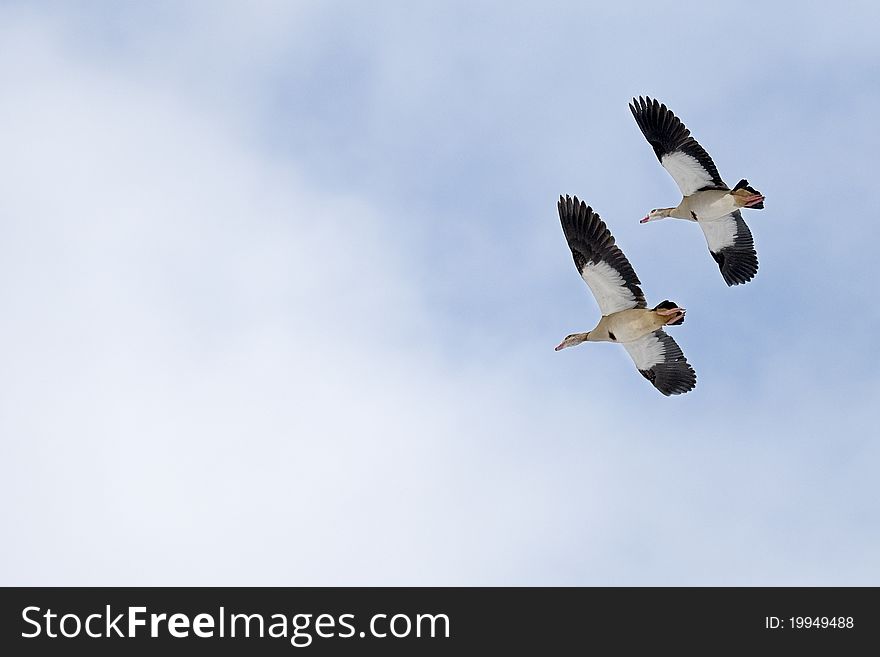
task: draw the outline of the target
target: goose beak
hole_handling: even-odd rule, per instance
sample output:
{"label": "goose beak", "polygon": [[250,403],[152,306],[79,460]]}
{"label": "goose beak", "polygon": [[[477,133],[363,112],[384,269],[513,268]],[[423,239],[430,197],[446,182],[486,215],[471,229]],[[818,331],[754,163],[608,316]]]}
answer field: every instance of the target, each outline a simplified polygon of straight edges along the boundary
{"label": "goose beak", "polygon": [[565,342],[564,340],[563,342],[556,346],[554,350],[557,351],[559,351],[566,347]]}
{"label": "goose beak", "polygon": [[646,223],[650,221],[650,218],[651,217],[647,216],[642,219],[641,219],[639,223],[642,224]]}

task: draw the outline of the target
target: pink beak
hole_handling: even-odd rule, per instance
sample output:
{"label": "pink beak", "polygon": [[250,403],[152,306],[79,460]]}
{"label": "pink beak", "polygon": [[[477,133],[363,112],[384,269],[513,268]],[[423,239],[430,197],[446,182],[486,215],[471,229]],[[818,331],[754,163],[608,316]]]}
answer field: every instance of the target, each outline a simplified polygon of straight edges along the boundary
{"label": "pink beak", "polygon": [[647,216],[642,219],[641,219],[639,223],[643,224],[649,221],[651,221],[650,220],[649,216]]}
{"label": "pink beak", "polygon": [[563,342],[556,346],[554,350],[557,351],[559,351],[564,348],[564,340]]}

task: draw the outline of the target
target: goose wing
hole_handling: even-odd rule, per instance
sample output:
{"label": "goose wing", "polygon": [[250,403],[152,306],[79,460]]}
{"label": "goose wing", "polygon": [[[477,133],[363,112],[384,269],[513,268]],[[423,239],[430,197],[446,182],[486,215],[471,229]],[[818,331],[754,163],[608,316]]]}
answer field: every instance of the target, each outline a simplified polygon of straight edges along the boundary
{"label": "goose wing", "polygon": [[671,175],[680,189],[683,196],[688,196],[698,191],[710,189],[729,190],[721,178],[713,161],[703,147],[691,136],[690,132],[680,120],[663,104],[654,99],[638,97],[629,106],[640,129],[653,149],[661,164]]}
{"label": "goose wing", "polygon": [[699,220],[698,222],[704,233],[711,254],[718,264],[725,282],[730,286],[746,283],[756,275],[758,268],[758,260],[751,231],[743,219],[740,210],[713,220]]}
{"label": "goose wing", "polygon": [[640,373],[647,379],[664,395],[682,394],[692,390],[696,384],[696,375],[677,343],[661,328],[634,341],[622,343],[634,362]]}
{"label": "goose wing", "polygon": [[640,282],[627,258],[615,244],[615,240],[601,218],[584,202],[566,195],[559,200],[558,209],[562,227],[577,269],[591,290],[604,316],[627,309],[646,307],[646,300],[640,287]]}

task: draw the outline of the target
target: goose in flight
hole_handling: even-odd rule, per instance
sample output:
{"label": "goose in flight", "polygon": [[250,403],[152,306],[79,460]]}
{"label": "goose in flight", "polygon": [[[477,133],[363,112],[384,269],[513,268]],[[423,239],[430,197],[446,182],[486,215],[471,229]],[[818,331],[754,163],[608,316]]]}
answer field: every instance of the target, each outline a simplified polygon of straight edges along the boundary
{"label": "goose in flight", "polygon": [[591,332],[570,334],[556,347],[556,351],[590,341],[600,341],[620,343],[630,355],[640,373],[664,395],[681,394],[692,390],[696,383],[696,376],[677,343],[661,328],[667,325],[678,325],[684,322],[685,310],[670,301],[664,301],[652,309],[647,308],[640,282],[627,258],[615,244],[615,240],[599,215],[583,202],[565,195],[558,201],[558,210],[563,230],[577,269],[595,297],[603,316]]}
{"label": "goose in flight", "polygon": [[676,208],[653,209],[640,223],[668,217],[680,218],[697,222],[703,230],[711,254],[717,263],[728,286],[746,283],[754,277],[759,267],[752,235],[741,214],[740,208],[764,209],[764,196],[743,179],[731,190],[722,180],[711,158],[681,121],[663,104],[654,99],[638,97],[629,106],[636,122],[662,165],[670,173],[684,197]]}

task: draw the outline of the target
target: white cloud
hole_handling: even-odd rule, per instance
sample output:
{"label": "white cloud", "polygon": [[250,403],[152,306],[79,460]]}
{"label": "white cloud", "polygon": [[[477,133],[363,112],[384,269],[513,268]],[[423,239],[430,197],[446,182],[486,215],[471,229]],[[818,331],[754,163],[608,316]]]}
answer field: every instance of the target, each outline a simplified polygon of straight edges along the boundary
{"label": "white cloud", "polygon": [[[19,540],[4,546],[7,583],[403,582],[476,576],[473,564],[458,568],[472,549],[461,540],[482,536],[481,550],[500,549],[510,535],[481,532],[511,521],[496,509],[497,496],[509,494],[508,472],[490,473],[499,488],[466,492],[480,477],[478,464],[491,470],[496,442],[479,444],[481,413],[488,409],[494,427],[513,433],[497,407],[499,391],[485,377],[461,381],[438,360],[428,313],[406,277],[393,236],[384,233],[376,210],[360,199],[320,195],[305,189],[296,169],[258,156],[226,124],[155,87],[85,64],[33,32],[20,41],[20,61],[31,61],[30,76],[17,80],[17,97],[3,107],[2,121],[19,127],[6,145],[1,170],[9,189],[1,208],[9,229],[2,253],[3,343],[12,346],[2,372],[5,495],[20,501],[4,510],[4,523]],[[0,74],[8,81],[16,72],[9,64]]]}
{"label": "white cloud", "polygon": [[[267,10],[242,23],[226,14],[192,16],[181,33],[159,29],[118,62],[74,37],[83,26],[20,15],[3,29],[0,85],[15,90],[0,107],[0,120],[7,128],[1,152],[0,343],[6,346],[0,373],[0,492],[6,500],[0,522],[14,538],[1,546],[4,584],[310,584],[847,583],[876,581],[872,464],[877,458],[864,401],[878,398],[876,383],[860,389],[865,399],[842,399],[834,415],[806,363],[789,359],[812,348],[812,341],[788,344],[772,368],[753,373],[760,396],[699,363],[742,357],[739,327],[692,312],[680,335],[701,376],[699,389],[684,399],[665,400],[638,378],[625,354],[601,346],[553,354],[535,292],[550,277],[524,241],[479,223],[453,249],[441,230],[402,230],[413,218],[406,191],[392,202],[341,179],[317,187],[307,158],[266,148],[254,126],[258,102],[244,96],[289,47],[312,50],[284,43],[291,27],[309,35],[310,17],[279,18]],[[452,297],[467,283],[496,289],[514,320],[506,330],[493,321],[454,316],[426,292],[428,279],[449,274]],[[567,262],[578,304],[561,333],[586,328],[594,310]],[[518,249],[527,265],[503,290],[492,266],[506,260],[505,245]],[[245,57],[255,40],[264,45],[252,61]],[[720,331],[696,343],[701,327]],[[211,63],[208,82],[194,73]],[[433,174],[450,175],[441,161]]]}

